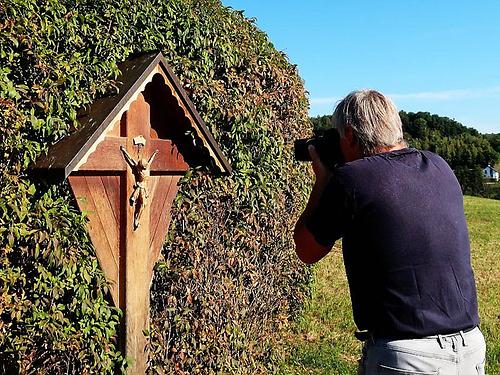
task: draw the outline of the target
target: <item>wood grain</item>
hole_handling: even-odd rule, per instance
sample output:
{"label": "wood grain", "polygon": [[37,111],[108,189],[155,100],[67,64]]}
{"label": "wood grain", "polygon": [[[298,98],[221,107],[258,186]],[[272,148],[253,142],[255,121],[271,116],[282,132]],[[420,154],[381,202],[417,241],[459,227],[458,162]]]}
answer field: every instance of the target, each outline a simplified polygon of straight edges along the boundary
{"label": "wood grain", "polygon": [[79,169],[79,171],[125,171],[127,166],[122,154],[120,150],[120,146],[125,144],[128,140],[124,137],[108,136],[101,143],[97,145],[96,150],[89,156],[87,160]]}
{"label": "wood grain", "polygon": [[[69,178],[71,187],[79,207],[82,212],[86,212],[89,219],[88,228],[90,236],[95,247],[98,259],[107,279],[110,283],[110,291],[113,301],[117,306],[119,302],[118,298],[119,278],[119,261],[116,257],[116,249],[113,248],[109,236],[106,235],[108,228],[102,223],[98,213],[101,209],[94,201],[90,186],[88,185],[86,176],[76,176],[70,175]],[[115,229],[117,228],[115,223]]]}
{"label": "wood grain", "polygon": [[152,222],[156,224],[152,230],[151,240],[150,244],[151,248],[150,264],[149,268],[152,270],[156,262],[158,261],[168,229],[171,218],[171,209],[173,201],[178,190],[178,182],[181,176],[158,176],[158,177],[162,183],[158,183],[159,187],[161,184],[163,188],[157,188],[155,195],[153,199],[158,202],[163,201],[161,208],[159,210],[157,205],[151,213],[152,217]]}
{"label": "wood grain", "polygon": [[189,166],[184,160],[182,154],[178,151],[176,146],[172,144],[171,140],[159,139],[152,139],[150,143],[151,143],[151,150],[153,151],[157,149],[160,151],[155,160],[152,166],[152,171],[157,172],[161,172],[164,174],[168,174],[170,172],[184,172],[188,170]]}
{"label": "wood grain", "polygon": [[154,176],[150,178],[155,182],[155,190],[151,191],[152,195],[150,214],[150,246],[153,241],[163,209],[170,187],[172,180],[171,176]]}
{"label": "wood grain", "polygon": [[100,178],[110,205],[112,212],[116,222],[116,227],[118,231],[121,227],[121,209],[120,198],[121,200],[120,186],[121,180],[119,175],[101,175]]}
{"label": "wood grain", "polygon": [[[144,374],[146,370],[147,357],[146,346],[146,339],[143,333],[149,326],[149,288],[150,284],[148,267],[149,251],[149,233],[150,207],[145,205],[139,228],[134,230],[133,224],[134,216],[134,208],[129,206],[126,211],[125,234],[125,245],[126,267],[125,278],[126,297],[125,320],[125,343],[126,355],[135,359],[128,372],[132,374]],[[149,143],[150,126],[149,121],[149,106],[141,93],[137,100],[131,104],[126,117],[126,134],[129,140],[126,147],[131,156],[136,154],[136,148],[131,141],[135,137],[141,135],[146,138],[146,146],[143,151],[150,156]],[[135,180],[129,168],[126,175],[127,197],[132,194]]]}

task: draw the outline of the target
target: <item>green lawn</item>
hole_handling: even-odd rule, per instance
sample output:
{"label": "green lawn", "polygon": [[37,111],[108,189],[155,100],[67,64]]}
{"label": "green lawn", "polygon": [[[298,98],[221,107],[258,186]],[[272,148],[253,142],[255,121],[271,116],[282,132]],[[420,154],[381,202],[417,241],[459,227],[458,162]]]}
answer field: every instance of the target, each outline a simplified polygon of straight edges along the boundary
{"label": "green lawn", "polygon": [[[315,277],[312,298],[298,319],[291,326],[288,334],[284,339],[288,349],[289,356],[281,363],[280,370],[281,374],[355,374],[361,345],[353,336],[355,328],[352,318],[350,301],[340,248],[337,248],[315,266]],[[472,260],[477,282],[481,323],[481,327],[487,342],[487,374],[500,374],[500,201],[466,196],[465,201],[465,209],[469,227],[472,250]]]}

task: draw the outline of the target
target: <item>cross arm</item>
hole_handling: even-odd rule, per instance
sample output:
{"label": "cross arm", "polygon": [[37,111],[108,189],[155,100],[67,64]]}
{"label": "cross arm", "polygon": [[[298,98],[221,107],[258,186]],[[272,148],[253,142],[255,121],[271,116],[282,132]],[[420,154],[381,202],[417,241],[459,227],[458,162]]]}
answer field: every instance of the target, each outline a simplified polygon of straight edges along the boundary
{"label": "cross arm", "polygon": [[[119,146],[125,145],[132,140],[126,137],[108,136],[102,142],[98,144],[94,152],[90,154],[86,162],[79,167],[77,171],[113,171],[120,172],[127,170],[127,165]],[[149,142],[149,148],[147,144],[145,149],[158,150],[150,170],[157,173],[182,172],[186,171],[189,167],[175,146],[170,140],[162,139],[151,139]]]}

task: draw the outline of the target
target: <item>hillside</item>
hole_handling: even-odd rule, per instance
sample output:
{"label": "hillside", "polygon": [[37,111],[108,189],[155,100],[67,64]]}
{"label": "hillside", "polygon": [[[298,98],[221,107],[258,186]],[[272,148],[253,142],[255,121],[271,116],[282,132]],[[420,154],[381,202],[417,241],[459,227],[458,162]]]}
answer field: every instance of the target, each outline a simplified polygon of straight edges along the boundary
{"label": "hillside", "polygon": [[[289,334],[283,339],[283,345],[288,348],[290,355],[282,364],[281,374],[355,374],[361,345],[354,337],[355,326],[352,319],[351,306],[340,246],[336,246],[334,250],[314,267],[315,275],[312,299],[295,323],[290,327]],[[500,311],[500,301],[497,297],[500,293],[500,252],[500,202],[495,200],[465,196],[465,211],[468,222],[471,244],[472,262],[477,284],[481,327],[487,342],[487,374],[500,374],[500,327],[498,323],[498,311]]]}

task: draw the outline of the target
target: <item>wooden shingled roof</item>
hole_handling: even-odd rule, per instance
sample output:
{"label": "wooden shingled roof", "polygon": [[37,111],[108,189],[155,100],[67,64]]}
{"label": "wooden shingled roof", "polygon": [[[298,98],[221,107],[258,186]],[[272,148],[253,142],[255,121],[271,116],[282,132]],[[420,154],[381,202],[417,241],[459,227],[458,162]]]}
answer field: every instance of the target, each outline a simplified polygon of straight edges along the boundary
{"label": "wooden shingled roof", "polygon": [[[210,171],[216,174],[231,174],[231,167],[212,135],[162,54],[159,52],[145,54],[121,63],[119,67],[121,73],[117,79],[118,93],[98,99],[86,110],[80,111],[78,119],[79,123],[78,129],[50,147],[46,155],[42,155],[35,164],[33,169],[47,177],[62,179],[68,177],[70,173],[76,170],[104,137],[108,129],[128,108],[138,92],[142,91],[156,73],[161,72],[179,105],[182,109],[185,116],[191,125],[193,132],[201,141],[211,160]],[[202,152],[202,149],[195,152]]]}

